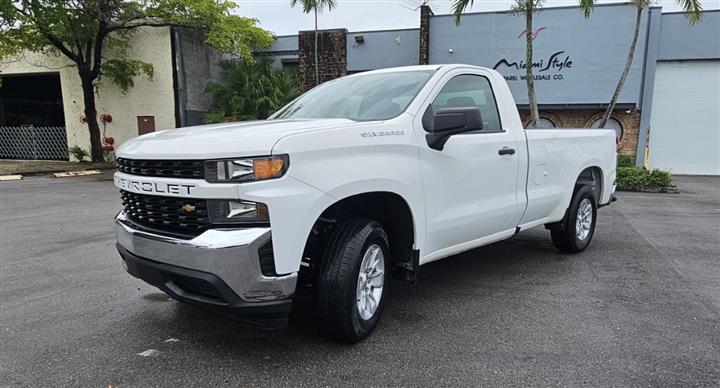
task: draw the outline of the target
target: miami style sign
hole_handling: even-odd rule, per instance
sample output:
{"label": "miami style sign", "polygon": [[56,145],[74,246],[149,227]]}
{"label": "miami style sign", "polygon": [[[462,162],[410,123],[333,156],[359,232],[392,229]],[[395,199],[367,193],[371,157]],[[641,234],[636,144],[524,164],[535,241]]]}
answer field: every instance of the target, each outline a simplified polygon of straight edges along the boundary
{"label": "miami style sign", "polygon": [[[569,54],[564,51],[556,51],[548,57],[533,61],[531,65],[534,71],[533,79],[537,81],[552,80],[563,80],[565,72],[572,69],[573,62]],[[506,81],[526,81],[527,76],[525,74],[528,64],[523,60],[512,61],[506,58],[502,58],[492,67],[503,75]],[[537,36],[547,27],[540,27],[530,33],[532,41],[539,37]],[[528,30],[523,30],[516,38],[522,38],[526,36]]]}
{"label": "miami style sign", "polygon": [[[533,78],[535,80],[563,80],[565,71],[572,69],[573,62],[570,56],[563,51],[558,51],[546,58],[541,59],[538,61],[533,61],[532,66],[535,71]],[[525,70],[528,64],[523,60],[515,61],[510,62],[507,58],[502,58],[492,67],[503,75],[506,81],[511,81],[526,80]],[[504,74],[509,70],[523,70],[523,74]]]}

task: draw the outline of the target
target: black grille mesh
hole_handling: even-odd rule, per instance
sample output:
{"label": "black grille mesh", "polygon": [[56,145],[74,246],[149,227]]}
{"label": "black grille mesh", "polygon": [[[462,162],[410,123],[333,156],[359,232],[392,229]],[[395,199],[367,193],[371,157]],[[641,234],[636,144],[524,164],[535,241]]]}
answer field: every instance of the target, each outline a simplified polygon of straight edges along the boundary
{"label": "black grille mesh", "polygon": [[220,302],[226,302],[222,296],[214,286],[209,282],[203,279],[178,275],[173,275],[172,278],[176,285],[183,290],[192,294],[199,295],[207,298],[214,299]]}
{"label": "black grille mesh", "polygon": [[186,179],[204,179],[204,161],[200,160],[146,160],[118,158],[117,163],[118,171],[134,175],[158,177],[187,178]]}
{"label": "black grille mesh", "polygon": [[139,225],[152,229],[187,236],[194,236],[198,235],[208,228],[210,223],[208,215],[206,200],[187,198],[179,198],[137,194],[121,190],[121,198],[128,218]]}

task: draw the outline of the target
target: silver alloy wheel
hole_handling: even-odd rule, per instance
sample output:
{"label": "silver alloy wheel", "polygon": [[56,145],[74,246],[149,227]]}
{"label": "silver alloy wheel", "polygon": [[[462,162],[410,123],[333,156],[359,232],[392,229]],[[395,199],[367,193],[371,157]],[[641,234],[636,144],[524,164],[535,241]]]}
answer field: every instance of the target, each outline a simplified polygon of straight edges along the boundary
{"label": "silver alloy wheel", "polygon": [[381,247],[377,244],[373,244],[366,250],[361,264],[357,282],[356,298],[358,311],[363,320],[369,320],[376,312],[382,295],[384,282],[384,255]]}
{"label": "silver alloy wheel", "polygon": [[580,203],[578,207],[577,217],[576,224],[576,234],[577,238],[581,241],[586,239],[590,233],[593,217],[593,212],[592,205],[589,199],[585,198]]}

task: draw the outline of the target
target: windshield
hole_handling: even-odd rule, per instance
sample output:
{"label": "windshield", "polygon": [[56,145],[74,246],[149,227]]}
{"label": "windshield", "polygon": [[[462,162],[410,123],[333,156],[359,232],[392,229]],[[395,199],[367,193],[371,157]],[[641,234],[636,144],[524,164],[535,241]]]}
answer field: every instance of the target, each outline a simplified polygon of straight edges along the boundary
{"label": "windshield", "polygon": [[272,119],[342,118],[359,121],[386,120],[397,116],[405,110],[416,95],[435,71],[427,71],[423,70],[368,74],[342,78],[323,84],[309,91],[277,112]]}

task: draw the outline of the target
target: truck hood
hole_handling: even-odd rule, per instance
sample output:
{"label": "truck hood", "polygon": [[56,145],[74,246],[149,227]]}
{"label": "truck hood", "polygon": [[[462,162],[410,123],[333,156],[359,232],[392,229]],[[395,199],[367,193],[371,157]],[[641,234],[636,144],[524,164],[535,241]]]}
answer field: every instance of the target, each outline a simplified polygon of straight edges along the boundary
{"label": "truck hood", "polygon": [[270,120],[230,123],[207,125],[181,128],[161,131],[148,134],[128,140],[117,150],[117,157],[141,159],[203,159],[269,155],[274,144],[283,137],[303,132],[327,129],[334,127],[346,126],[356,122],[346,119],[313,119],[311,120]]}

